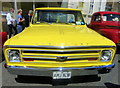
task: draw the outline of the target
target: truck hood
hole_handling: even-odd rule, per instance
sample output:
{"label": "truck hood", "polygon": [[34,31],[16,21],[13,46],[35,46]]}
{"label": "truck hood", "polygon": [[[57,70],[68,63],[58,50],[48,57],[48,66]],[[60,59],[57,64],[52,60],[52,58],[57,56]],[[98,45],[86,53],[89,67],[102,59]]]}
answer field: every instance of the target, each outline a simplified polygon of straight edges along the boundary
{"label": "truck hood", "polygon": [[89,46],[94,45],[113,45],[114,43],[110,40],[104,37],[92,30],[87,28],[86,26],[67,25],[56,25],[48,24],[50,25],[46,25],[32,26],[27,28],[22,32],[13,37],[6,42],[5,45],[41,45],[58,46],[78,46],[83,45],[81,46],[91,45]]}

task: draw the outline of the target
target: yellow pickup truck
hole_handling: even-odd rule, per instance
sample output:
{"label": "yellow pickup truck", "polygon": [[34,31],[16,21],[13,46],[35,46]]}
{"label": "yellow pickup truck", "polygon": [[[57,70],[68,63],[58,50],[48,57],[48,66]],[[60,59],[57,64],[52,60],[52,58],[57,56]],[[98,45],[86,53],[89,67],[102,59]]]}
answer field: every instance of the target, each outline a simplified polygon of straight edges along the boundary
{"label": "yellow pickup truck", "polygon": [[53,78],[54,79],[69,79],[73,76],[88,75],[94,75],[101,74],[102,72],[106,73],[111,71],[110,70],[116,65],[113,63],[114,56],[116,51],[116,45],[110,40],[102,36],[93,30],[88,28],[87,27],[82,15],[81,10],[76,9],[64,8],[36,8],[33,15],[30,25],[30,27],[25,28],[22,32],[16,35],[10,39],[5,42],[4,47],[4,51],[6,62],[6,67],[9,72],[16,75],[22,75],[43,76],[49,76]]}

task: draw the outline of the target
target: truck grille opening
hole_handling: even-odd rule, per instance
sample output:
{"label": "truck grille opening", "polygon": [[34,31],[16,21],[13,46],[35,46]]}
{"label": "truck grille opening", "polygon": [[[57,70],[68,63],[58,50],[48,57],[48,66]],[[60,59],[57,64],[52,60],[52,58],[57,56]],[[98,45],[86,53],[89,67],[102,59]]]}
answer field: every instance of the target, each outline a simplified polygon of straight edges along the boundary
{"label": "truck grille opening", "polygon": [[83,61],[85,62],[88,61],[86,62],[91,61],[98,61],[100,55],[100,51],[102,50],[96,49],[82,49],[84,48],[80,49],[78,48],[74,49],[76,48],[70,49],[42,49],[44,48],[40,49],[34,49],[28,48],[30,49],[24,49],[20,50],[22,51],[22,57],[23,61],[28,62],[32,62],[32,61],[34,62],[45,61],[43,62],[48,61],[58,62],[62,62],[77,61],[75,62],[79,61]]}

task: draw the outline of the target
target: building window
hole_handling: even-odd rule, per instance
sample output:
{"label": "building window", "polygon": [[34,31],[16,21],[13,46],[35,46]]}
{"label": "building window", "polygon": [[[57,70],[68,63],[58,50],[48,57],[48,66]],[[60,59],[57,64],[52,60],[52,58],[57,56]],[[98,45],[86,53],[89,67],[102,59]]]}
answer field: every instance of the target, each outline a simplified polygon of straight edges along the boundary
{"label": "building window", "polygon": [[94,0],[91,0],[90,2],[90,6],[89,13],[92,14],[93,12]]}
{"label": "building window", "polygon": [[106,11],[112,11],[112,4],[108,5],[106,7]]}

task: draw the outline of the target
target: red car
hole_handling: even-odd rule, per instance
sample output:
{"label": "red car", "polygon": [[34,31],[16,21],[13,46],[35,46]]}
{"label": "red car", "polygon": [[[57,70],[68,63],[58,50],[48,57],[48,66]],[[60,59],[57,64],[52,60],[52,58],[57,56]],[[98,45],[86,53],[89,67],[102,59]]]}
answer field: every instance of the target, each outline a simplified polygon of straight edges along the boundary
{"label": "red car", "polygon": [[117,44],[115,45],[120,45],[120,13],[116,12],[107,11],[103,11],[101,12],[97,12],[92,15],[92,18],[90,24],[89,23],[88,27],[96,31],[102,35],[110,39],[115,43]]}
{"label": "red car", "polygon": [[[0,32],[0,54],[2,52],[2,54],[0,55],[1,58],[0,58],[0,63],[2,60],[4,60],[4,55],[3,55],[2,48],[3,48],[3,45],[7,39],[7,33],[6,32]],[[2,56],[1,56],[2,55]]]}
{"label": "red car", "polygon": [[7,33],[5,32],[0,32],[0,38],[1,42],[0,40],[0,45],[3,47],[4,42],[7,40]]}

